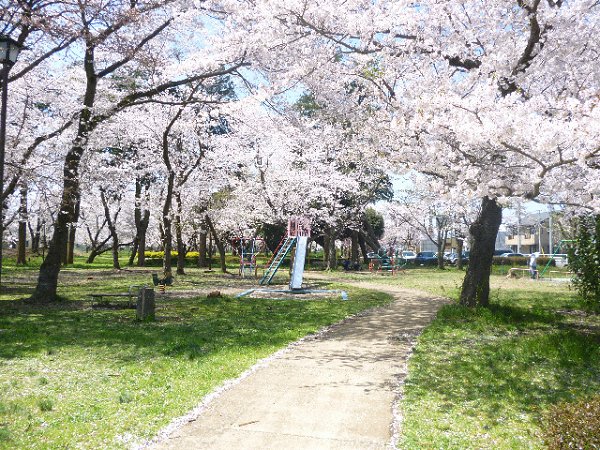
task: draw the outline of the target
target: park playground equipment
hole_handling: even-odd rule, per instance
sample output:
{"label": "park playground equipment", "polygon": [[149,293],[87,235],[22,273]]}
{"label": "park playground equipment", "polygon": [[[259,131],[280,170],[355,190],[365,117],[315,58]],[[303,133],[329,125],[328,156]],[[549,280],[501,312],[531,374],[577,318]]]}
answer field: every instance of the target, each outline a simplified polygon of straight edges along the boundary
{"label": "park playground equipment", "polygon": [[[549,258],[547,263],[543,269],[538,275],[538,279],[543,279],[546,274],[550,275],[556,273],[565,274],[565,272],[560,272],[556,271],[549,270],[550,265],[552,260],[556,260],[557,255],[561,254],[561,250],[570,243],[576,242],[576,240],[561,240],[557,245],[553,251],[552,255],[548,255]],[[570,272],[566,272],[569,276],[568,278],[564,278],[560,279],[570,281],[572,273]],[[545,278],[554,280],[554,278],[550,278],[549,276]]]}
{"label": "park playground equipment", "polygon": [[289,294],[340,294],[342,300],[348,300],[348,296],[346,292],[342,290],[312,289],[302,289],[304,271],[308,242],[311,232],[310,219],[302,217],[293,217],[289,219],[286,233],[281,240],[271,259],[267,265],[264,274],[258,283],[263,286],[270,284],[277,271],[281,266],[285,258],[292,250],[295,247],[294,257],[292,261],[291,276],[289,284],[289,289],[249,289],[237,295],[237,298],[245,297],[255,292],[268,295]]}
{"label": "park playground equipment", "polygon": [[277,248],[268,264],[264,273],[259,282],[260,285],[269,285],[286,257],[295,245],[295,252],[292,265],[291,276],[289,287],[290,290],[297,290],[302,289],[302,283],[308,240],[311,233],[310,219],[303,217],[291,217],[288,221],[288,225],[286,233],[281,240]]}
{"label": "park playground equipment", "polygon": [[[571,281],[572,276],[572,272],[568,272],[555,270],[549,270],[553,261],[557,262],[559,260],[563,259],[564,253],[560,252],[570,243],[577,242],[574,240],[561,240],[554,249],[552,254],[544,255],[548,257],[548,261],[542,270],[536,269],[535,278],[539,280],[550,281]],[[517,274],[525,275],[531,272],[529,268],[512,267],[508,271],[507,278],[518,278]]]}
{"label": "park playground equipment", "polygon": [[261,238],[253,237],[248,238],[246,237],[241,237],[236,240],[239,248],[240,261],[239,274],[242,278],[249,277],[257,277],[257,272],[256,255],[259,253],[261,245],[263,241]]}
{"label": "park playground equipment", "polygon": [[384,255],[386,254],[381,255],[374,253],[368,254],[369,262],[369,271],[373,273],[389,273],[394,275],[404,270],[407,266],[407,260],[400,257],[397,251],[393,256]]}

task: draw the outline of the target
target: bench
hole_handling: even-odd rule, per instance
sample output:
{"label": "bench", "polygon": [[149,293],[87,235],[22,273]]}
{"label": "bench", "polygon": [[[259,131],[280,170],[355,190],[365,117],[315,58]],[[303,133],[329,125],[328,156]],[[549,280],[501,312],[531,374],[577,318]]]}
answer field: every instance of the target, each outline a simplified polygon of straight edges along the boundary
{"label": "bench", "polygon": [[140,289],[146,287],[145,285],[131,285],[127,293],[93,293],[89,294],[91,298],[91,303],[93,307],[95,300],[98,304],[103,303],[108,303],[108,300],[103,301],[103,299],[107,297],[110,298],[123,298],[128,297],[128,306],[133,307],[137,301],[138,294]]}
{"label": "bench", "polygon": [[[530,274],[530,269],[528,268],[510,268],[507,274],[507,278],[517,278],[517,274],[520,272],[526,272],[529,276]],[[539,274],[538,270],[535,270],[535,279],[539,278]]]}

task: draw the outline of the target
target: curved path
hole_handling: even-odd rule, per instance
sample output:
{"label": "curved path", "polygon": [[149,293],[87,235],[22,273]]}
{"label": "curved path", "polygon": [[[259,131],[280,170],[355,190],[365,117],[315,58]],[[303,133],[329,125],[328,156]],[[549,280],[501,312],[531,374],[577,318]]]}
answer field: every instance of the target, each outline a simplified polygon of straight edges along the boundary
{"label": "curved path", "polygon": [[406,374],[406,362],[417,335],[432,320],[440,306],[448,300],[406,289],[369,283],[355,283],[356,286],[387,292],[395,296],[395,300],[388,306],[367,311],[330,327],[327,331],[292,347],[212,400],[196,420],[186,423],[151,448],[159,449],[383,449],[393,445],[397,418],[393,416],[399,390]]}

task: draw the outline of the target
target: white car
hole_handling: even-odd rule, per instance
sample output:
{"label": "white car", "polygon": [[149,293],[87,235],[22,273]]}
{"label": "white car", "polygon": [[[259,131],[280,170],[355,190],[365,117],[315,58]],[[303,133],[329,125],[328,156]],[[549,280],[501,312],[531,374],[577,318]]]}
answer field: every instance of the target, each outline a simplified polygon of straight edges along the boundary
{"label": "white car", "polygon": [[413,251],[402,251],[401,256],[403,259],[408,260],[412,260],[416,258],[416,253]]}

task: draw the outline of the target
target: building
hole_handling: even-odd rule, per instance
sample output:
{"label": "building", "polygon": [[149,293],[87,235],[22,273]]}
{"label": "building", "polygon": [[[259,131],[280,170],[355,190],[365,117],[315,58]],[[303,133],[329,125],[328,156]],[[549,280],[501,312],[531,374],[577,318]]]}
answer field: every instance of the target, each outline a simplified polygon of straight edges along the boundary
{"label": "building", "polygon": [[554,253],[550,243],[553,239],[552,220],[550,213],[546,212],[529,214],[518,217],[516,223],[506,224],[507,234],[505,238],[505,247],[512,249],[513,252],[522,253],[529,253],[538,252],[548,254]]}

